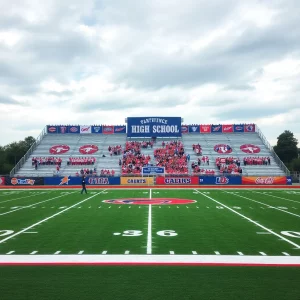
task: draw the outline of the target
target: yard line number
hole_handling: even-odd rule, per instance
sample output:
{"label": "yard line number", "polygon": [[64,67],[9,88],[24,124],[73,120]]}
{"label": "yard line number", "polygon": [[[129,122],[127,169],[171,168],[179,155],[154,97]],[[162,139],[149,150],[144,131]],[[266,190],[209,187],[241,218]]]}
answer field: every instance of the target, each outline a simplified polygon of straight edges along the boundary
{"label": "yard line number", "polygon": [[[143,232],[139,230],[124,230],[122,234],[117,232],[112,234],[115,235],[120,235],[128,237],[133,237],[142,236],[143,234]],[[177,236],[178,234],[173,230],[161,230],[163,231],[158,231],[156,234],[160,236],[168,237]]]}

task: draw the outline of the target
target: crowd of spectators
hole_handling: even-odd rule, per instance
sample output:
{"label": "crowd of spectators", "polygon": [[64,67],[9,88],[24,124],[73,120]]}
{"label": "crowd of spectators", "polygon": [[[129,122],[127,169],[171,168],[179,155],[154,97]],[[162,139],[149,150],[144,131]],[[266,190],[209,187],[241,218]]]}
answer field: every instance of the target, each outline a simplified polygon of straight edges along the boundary
{"label": "crowd of spectators", "polygon": [[197,156],[201,156],[202,154],[202,148],[200,144],[199,143],[197,144],[193,144],[192,147],[193,150]]}
{"label": "crowd of spectators", "polygon": [[59,157],[33,157],[32,160],[32,166],[39,165],[57,165],[61,166],[62,159]]}
{"label": "crowd of spectators", "polygon": [[[98,175],[96,167],[92,169],[85,168],[78,171],[77,171],[75,175],[78,177],[79,176],[87,175],[88,176],[96,176]],[[99,172],[99,176],[106,177],[114,176],[116,171],[107,169],[103,169]]]}
{"label": "crowd of spectators", "polygon": [[92,157],[70,157],[68,163],[67,161],[67,165],[94,165],[96,161],[96,158]]}
{"label": "crowd of spectators", "polygon": [[[142,167],[147,166],[149,163],[151,159],[149,155],[147,155],[141,154],[141,150],[142,144],[143,146],[145,142],[130,141],[127,141],[125,145],[125,150],[123,151],[123,155],[121,164],[122,168],[122,175],[129,174],[141,174],[142,170]],[[120,160],[119,163],[120,165]]]}
{"label": "crowd of spectators", "polygon": [[223,158],[218,157],[216,160],[216,165],[219,170],[221,174],[230,174],[235,175],[242,174],[242,169],[240,166],[240,162],[239,158],[229,157],[221,157]]}
{"label": "crowd of spectators", "polygon": [[120,145],[116,145],[118,146],[110,146],[108,147],[108,151],[110,155],[111,156],[116,155],[114,156],[118,155],[121,155],[122,151],[122,146]]}
{"label": "crowd of spectators", "polygon": [[192,166],[193,174],[204,175],[215,175],[215,170],[211,169],[205,169],[199,167],[201,166],[195,165],[194,164],[194,168],[192,164]]}
{"label": "crowd of spectators", "polygon": [[269,165],[271,164],[270,157],[245,157],[243,160],[244,166],[251,165]]}
{"label": "crowd of spectators", "polygon": [[154,150],[154,156],[157,162],[156,165],[161,167],[165,167],[165,173],[170,174],[188,174],[188,170],[187,163],[188,159],[185,154],[183,142],[174,140],[176,141],[171,141],[166,143],[162,141],[162,148],[158,148]]}

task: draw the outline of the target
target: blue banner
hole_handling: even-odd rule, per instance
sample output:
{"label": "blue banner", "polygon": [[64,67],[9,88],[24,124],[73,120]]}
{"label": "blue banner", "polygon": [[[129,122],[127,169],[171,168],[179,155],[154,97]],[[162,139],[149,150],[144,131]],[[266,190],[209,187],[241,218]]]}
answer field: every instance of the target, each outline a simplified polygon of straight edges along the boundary
{"label": "blue banner", "polygon": [[67,127],[67,132],[73,134],[79,134],[80,132],[80,126],[74,126],[70,125],[72,126],[67,126],[68,128]]}
{"label": "blue banner", "polygon": [[189,133],[200,133],[200,125],[189,125]]}
{"label": "blue banner", "polygon": [[121,126],[119,125],[115,126],[114,127],[114,133],[118,134],[119,133],[126,133],[126,125]]}
{"label": "blue banner", "polygon": [[287,176],[287,185],[292,185],[292,177],[291,176]]}
{"label": "blue banner", "polygon": [[181,137],[181,117],[128,117],[127,120],[127,137],[147,137],[149,138],[154,137]]}
{"label": "blue banner", "polygon": [[51,134],[58,133],[58,127],[57,126],[47,125],[47,133]]}
{"label": "blue banner", "polygon": [[234,124],[234,132],[244,132],[244,125]]}
{"label": "blue banner", "polygon": [[222,133],[222,125],[212,125],[211,128],[211,133]]}
{"label": "blue banner", "polygon": [[67,129],[68,129],[66,125],[59,125],[61,126],[57,126],[58,130],[58,133],[63,134],[67,133]]}
{"label": "blue banner", "polygon": [[200,176],[199,179],[199,184],[204,185],[241,185],[242,183],[242,177],[238,175],[234,176]]}
{"label": "blue banner", "polygon": [[92,126],[91,131],[92,133],[96,133],[101,134],[102,132],[102,126],[100,125],[98,126]]}
{"label": "blue banner", "polygon": [[[70,185],[81,185],[81,181],[82,179],[80,176],[78,177],[64,176],[66,177],[45,177],[44,180],[44,184],[47,185],[65,186]],[[86,177],[86,185],[120,185],[120,177],[96,177],[90,176],[92,177]]]}
{"label": "blue banner", "polygon": [[162,167],[156,167],[152,166],[154,167],[148,166],[150,167],[143,167],[142,169],[142,173],[145,174],[164,174],[164,168]]}

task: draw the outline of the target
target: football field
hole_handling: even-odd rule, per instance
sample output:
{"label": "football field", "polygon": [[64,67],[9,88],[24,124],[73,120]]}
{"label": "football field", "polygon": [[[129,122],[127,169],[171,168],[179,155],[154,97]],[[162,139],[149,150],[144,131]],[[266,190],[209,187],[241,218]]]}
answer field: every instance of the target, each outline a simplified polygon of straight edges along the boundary
{"label": "football field", "polygon": [[300,299],[300,190],[285,189],[157,189],[153,187],[148,189],[89,189],[87,195],[80,194],[80,190],[0,190],[0,249],[1,299],[28,299],[23,295],[28,292],[29,299],[199,299],[203,297],[209,299]]}

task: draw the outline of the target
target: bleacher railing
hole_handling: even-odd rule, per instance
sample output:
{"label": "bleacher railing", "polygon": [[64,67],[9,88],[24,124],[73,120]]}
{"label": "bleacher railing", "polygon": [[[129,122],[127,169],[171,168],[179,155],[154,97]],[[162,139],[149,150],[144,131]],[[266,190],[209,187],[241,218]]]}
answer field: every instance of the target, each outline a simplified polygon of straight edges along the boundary
{"label": "bleacher railing", "polygon": [[286,175],[290,175],[290,172],[283,162],[280,159],[264,135],[257,125],[256,126],[256,131],[262,140],[265,145],[270,151],[276,162],[279,166],[285,173]]}
{"label": "bleacher railing", "polygon": [[10,175],[11,177],[22,167],[29,157],[37,147],[40,143],[47,132],[47,128],[46,125],[40,134],[37,138],[35,142],[35,144],[34,142],[26,153],[19,161],[13,169],[11,170]]}

